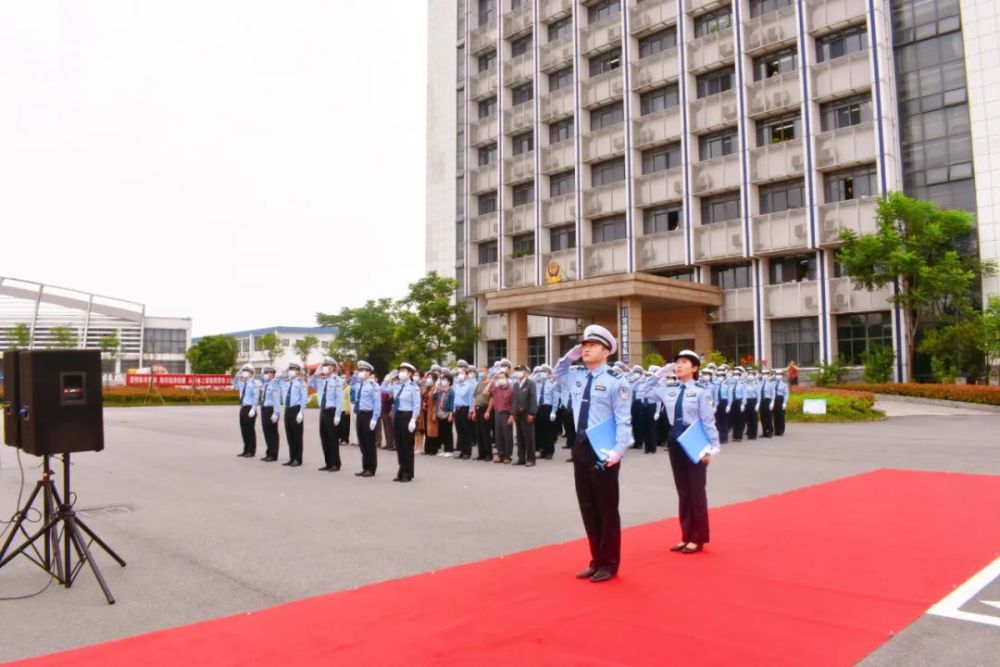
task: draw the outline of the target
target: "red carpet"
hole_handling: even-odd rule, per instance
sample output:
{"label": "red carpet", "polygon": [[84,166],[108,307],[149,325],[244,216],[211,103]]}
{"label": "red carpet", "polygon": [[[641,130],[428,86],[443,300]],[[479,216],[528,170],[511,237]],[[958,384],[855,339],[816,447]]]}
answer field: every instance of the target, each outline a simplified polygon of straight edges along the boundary
{"label": "red carpet", "polygon": [[687,557],[666,552],[678,536],[675,519],[626,530],[621,577],[603,585],[577,581],[571,575],[586,563],[586,543],[578,541],[310,599],[259,612],[210,621],[26,661],[29,665],[310,665],[314,664],[501,665],[662,665],[680,663],[704,665],[852,665],[921,615],[927,608],[996,557],[1000,547],[1000,525],[975,509],[1000,507],[1000,478],[957,474],[880,471],[712,511],[712,531],[716,541],[707,552]]}

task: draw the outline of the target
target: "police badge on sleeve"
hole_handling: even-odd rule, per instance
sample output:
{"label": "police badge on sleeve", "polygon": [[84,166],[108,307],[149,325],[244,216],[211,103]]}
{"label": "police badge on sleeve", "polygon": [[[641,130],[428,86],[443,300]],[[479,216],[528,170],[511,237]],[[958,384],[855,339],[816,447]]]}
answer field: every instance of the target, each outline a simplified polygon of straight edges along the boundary
{"label": "police badge on sleeve", "polygon": [[620,400],[629,400],[631,395],[631,391],[630,387],[626,384],[622,384],[619,388],[618,392]]}

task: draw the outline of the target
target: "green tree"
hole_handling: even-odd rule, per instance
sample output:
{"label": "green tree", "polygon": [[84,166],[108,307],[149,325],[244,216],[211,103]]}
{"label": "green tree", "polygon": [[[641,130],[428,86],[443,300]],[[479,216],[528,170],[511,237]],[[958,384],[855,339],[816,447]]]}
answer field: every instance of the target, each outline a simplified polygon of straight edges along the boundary
{"label": "green tree", "polygon": [[273,332],[269,332],[257,337],[256,342],[260,350],[266,353],[270,364],[273,365],[275,360],[280,356],[283,351],[283,347],[277,334]]}
{"label": "green tree", "polygon": [[971,232],[974,223],[971,214],[958,210],[940,210],[933,201],[916,200],[899,193],[892,193],[878,202],[876,234],[860,236],[848,229],[841,232],[842,247],[837,251],[837,259],[855,284],[870,290],[897,285],[891,301],[900,308],[906,341],[905,362],[908,377],[912,377],[914,351],[919,331],[925,320],[943,316],[959,310],[970,301],[978,276],[993,273],[995,267],[991,264],[982,264],[974,257],[962,257],[956,249],[960,240]]}
{"label": "green tree", "polygon": [[342,308],[338,314],[317,313],[317,323],[323,326],[337,328],[336,337],[330,342],[329,349],[331,356],[341,361],[356,361],[362,359],[366,360],[374,366],[378,374],[384,375],[396,357],[399,328],[398,310],[395,303],[389,298],[382,298],[377,300],[369,300],[359,308]]}
{"label": "green tree", "polygon": [[466,353],[478,337],[479,331],[466,304],[454,298],[458,285],[456,280],[432,272],[409,286],[408,295],[397,303],[399,319],[398,360],[406,360],[420,367],[425,367],[435,362]]}
{"label": "green tree", "polygon": [[12,350],[16,350],[28,348],[30,344],[31,333],[29,325],[22,322],[14,325],[4,330],[5,345],[5,349]]}
{"label": "green tree", "polygon": [[69,326],[55,326],[50,331],[51,340],[49,348],[54,349],[72,349],[77,347],[78,343],[78,337],[75,329]]}
{"label": "green tree", "polygon": [[232,336],[217,335],[204,337],[188,349],[186,357],[191,364],[193,373],[204,374],[221,374],[230,373],[234,371],[238,355],[238,341]]}
{"label": "green tree", "polygon": [[932,373],[939,382],[952,382],[960,374],[974,379],[984,375],[985,368],[983,351],[985,336],[985,322],[983,313],[970,308],[957,315],[939,323],[934,328],[926,327],[917,349],[923,353],[931,355]]}
{"label": "green tree", "polygon": [[120,347],[120,340],[116,332],[113,331],[104,335],[99,339],[98,344],[103,358],[111,362],[112,368],[117,359]]}
{"label": "green tree", "polygon": [[860,355],[864,367],[863,374],[863,382],[876,384],[890,382],[892,378],[893,365],[895,358],[895,354],[891,346],[873,344]]}
{"label": "green tree", "polygon": [[644,357],[642,361],[643,366],[647,369],[651,366],[657,366],[661,367],[665,365],[665,360],[662,355],[656,352],[651,352]]}
{"label": "green tree", "polygon": [[990,296],[983,315],[983,327],[982,350],[988,378],[995,373],[1000,374],[1000,327],[1000,296]]}
{"label": "green tree", "polygon": [[304,369],[308,363],[308,358],[313,349],[319,346],[319,341],[317,337],[312,335],[308,335],[293,344],[293,348],[302,361],[303,367]]}

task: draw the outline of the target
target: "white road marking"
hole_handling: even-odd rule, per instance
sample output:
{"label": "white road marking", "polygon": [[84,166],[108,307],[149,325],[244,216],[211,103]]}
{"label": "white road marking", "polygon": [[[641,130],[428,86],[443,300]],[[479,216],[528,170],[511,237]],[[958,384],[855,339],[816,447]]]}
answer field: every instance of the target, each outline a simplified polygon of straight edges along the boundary
{"label": "white road marking", "polygon": [[[1000,575],[1000,557],[991,563],[943,599],[931,607],[927,612],[929,614],[961,620],[981,623],[1000,627],[1000,617],[964,611],[960,608]],[[1000,602],[984,601],[992,606],[1000,608]]]}

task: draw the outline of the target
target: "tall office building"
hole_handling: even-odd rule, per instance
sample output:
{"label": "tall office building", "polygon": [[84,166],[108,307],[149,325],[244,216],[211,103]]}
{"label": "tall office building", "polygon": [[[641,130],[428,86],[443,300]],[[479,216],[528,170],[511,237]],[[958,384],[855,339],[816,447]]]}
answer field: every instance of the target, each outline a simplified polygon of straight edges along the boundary
{"label": "tall office building", "polygon": [[[717,349],[733,360],[750,356],[779,367],[793,360],[805,367],[841,356],[855,364],[872,343],[903,347],[903,333],[888,290],[856,290],[834,259],[841,229],[872,232],[877,197],[894,189],[977,214],[978,233],[964,250],[987,259],[1000,257],[1000,12],[995,0],[432,0],[430,90],[454,90],[454,98],[434,97],[429,110],[432,152],[454,151],[441,179],[428,177],[428,201],[455,198],[454,210],[428,212],[428,252],[455,240],[454,267],[484,333],[476,355],[483,364],[501,355],[537,363],[559,357],[587,322],[600,322],[619,334],[623,358],[634,363],[651,350],[668,356],[679,348]],[[454,48],[455,67],[438,66],[445,43]],[[996,279],[984,283],[985,293],[1000,292]],[[454,120],[453,133],[441,132],[441,123]]]}

